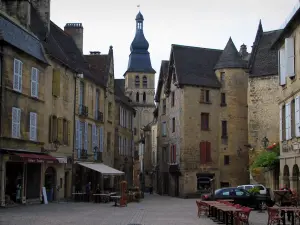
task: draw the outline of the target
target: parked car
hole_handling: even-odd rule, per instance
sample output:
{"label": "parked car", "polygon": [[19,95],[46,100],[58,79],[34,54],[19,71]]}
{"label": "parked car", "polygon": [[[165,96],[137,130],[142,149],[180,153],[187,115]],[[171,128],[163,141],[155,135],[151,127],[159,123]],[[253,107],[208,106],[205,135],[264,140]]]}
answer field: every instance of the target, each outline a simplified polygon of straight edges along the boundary
{"label": "parked car", "polygon": [[274,205],[274,203],[269,196],[265,195],[257,194],[252,194],[245,190],[246,189],[241,189],[234,187],[230,187],[228,188],[224,188],[216,190],[215,191],[214,196],[211,194],[206,194],[202,195],[202,200],[210,201],[217,200],[223,200],[230,199],[234,200],[234,203],[253,208],[258,209],[265,209],[265,205],[270,207]]}
{"label": "parked car", "polygon": [[260,193],[260,194],[264,195],[267,194],[267,188],[264,186],[260,184],[249,184],[245,185],[241,185],[236,188],[248,190],[254,188],[258,188]]}

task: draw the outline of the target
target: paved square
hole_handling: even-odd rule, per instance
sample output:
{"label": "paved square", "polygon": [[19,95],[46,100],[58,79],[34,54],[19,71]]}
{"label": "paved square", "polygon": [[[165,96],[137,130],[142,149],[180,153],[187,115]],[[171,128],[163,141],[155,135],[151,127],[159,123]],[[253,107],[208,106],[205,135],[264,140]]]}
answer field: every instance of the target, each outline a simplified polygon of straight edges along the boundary
{"label": "paved square", "polygon": [[[131,224],[154,225],[210,225],[217,224],[205,217],[198,219],[195,199],[182,199],[165,196],[151,195],[145,195],[145,198],[139,203],[129,203],[127,207],[112,207],[113,203],[103,203],[99,204],[89,203],[53,203],[46,205],[33,205],[4,209],[0,209],[0,225],[72,225],[126,225]],[[251,212],[250,225],[265,225],[267,222],[267,213],[263,213]]]}

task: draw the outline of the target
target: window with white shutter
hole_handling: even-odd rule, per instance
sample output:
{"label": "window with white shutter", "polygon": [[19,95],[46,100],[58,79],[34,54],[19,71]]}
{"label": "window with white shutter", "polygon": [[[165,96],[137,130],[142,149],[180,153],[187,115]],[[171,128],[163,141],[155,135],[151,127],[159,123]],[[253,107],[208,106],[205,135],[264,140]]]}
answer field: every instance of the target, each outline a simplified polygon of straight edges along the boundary
{"label": "window with white shutter", "polygon": [[30,113],[30,126],[29,131],[30,129],[29,135],[30,135],[29,139],[33,141],[36,141],[37,139],[37,113],[31,112]]}
{"label": "window with white shutter", "polygon": [[294,42],[294,38],[292,37],[285,39],[285,48],[286,66],[286,75],[289,77],[294,77],[295,75],[295,55]]}
{"label": "window with white shutter", "polygon": [[295,101],[295,133],[296,137],[300,137],[300,95],[298,96],[296,96]]}
{"label": "window with white shutter", "polygon": [[31,96],[34,97],[38,98],[38,84],[39,74],[39,70],[36,68],[32,67],[31,74]]}
{"label": "window with white shutter", "polygon": [[280,81],[280,85],[285,85],[286,83],[286,71],[285,66],[286,66],[285,49],[283,48],[279,50],[279,69]]}
{"label": "window with white shutter", "polygon": [[88,122],[84,122],[84,150],[88,150]]}
{"label": "window with white shutter", "polygon": [[282,131],[283,127],[283,123],[282,112],[282,106],[280,106],[280,122],[279,120],[280,124],[279,123],[280,127],[279,125],[280,129],[280,141],[284,140],[283,139],[283,129]]}
{"label": "window with white shutter", "polygon": [[291,138],[291,103],[287,103],[285,107],[286,119],[286,140],[292,139]]}
{"label": "window with white shutter", "polygon": [[20,60],[16,59],[14,59],[14,71],[13,84],[13,88],[15,91],[22,92],[22,64],[23,64]]}
{"label": "window with white shutter", "polygon": [[20,124],[21,114],[21,110],[20,108],[12,107],[12,137],[15,138],[20,138]]}

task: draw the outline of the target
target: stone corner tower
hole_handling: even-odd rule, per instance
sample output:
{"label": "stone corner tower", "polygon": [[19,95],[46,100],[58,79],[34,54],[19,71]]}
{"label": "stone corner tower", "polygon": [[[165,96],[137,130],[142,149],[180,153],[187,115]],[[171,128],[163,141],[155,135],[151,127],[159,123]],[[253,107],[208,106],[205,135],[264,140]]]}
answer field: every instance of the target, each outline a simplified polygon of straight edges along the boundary
{"label": "stone corner tower", "polygon": [[150,54],[148,50],[149,44],[144,35],[144,30],[143,32],[144,24],[143,25],[144,18],[140,11],[136,17],[136,31],[135,36],[131,44],[130,48],[130,52],[128,64],[128,67],[124,75],[125,79],[125,93],[132,101],[133,105],[136,110],[136,116],[133,123],[135,136],[134,140],[137,141],[140,137],[140,129],[152,122],[153,118],[153,113],[155,109],[154,99],[155,91],[155,75],[156,71],[152,67],[151,63]]}

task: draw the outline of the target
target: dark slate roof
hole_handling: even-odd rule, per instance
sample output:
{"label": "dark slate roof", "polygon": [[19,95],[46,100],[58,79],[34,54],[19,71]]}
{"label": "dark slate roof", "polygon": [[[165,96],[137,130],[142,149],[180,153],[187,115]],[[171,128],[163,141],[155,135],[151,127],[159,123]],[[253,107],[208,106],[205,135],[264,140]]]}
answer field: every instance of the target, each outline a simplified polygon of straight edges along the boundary
{"label": "dark slate roof", "polygon": [[241,56],[238,52],[231,38],[232,37],[230,37],[225,48],[222,53],[217,63],[214,68],[217,70],[217,69],[232,68],[245,68],[246,64],[243,60]]}
{"label": "dark slate roof", "polygon": [[[285,36],[289,36],[295,29],[299,24],[300,18],[300,3],[297,3],[296,7],[293,9],[295,10],[288,22],[287,22],[285,26],[280,34],[274,42],[272,48],[278,48],[278,44],[279,46],[281,42],[282,43],[285,37]],[[296,23],[296,27],[295,25]]]}
{"label": "dark slate roof", "polygon": [[216,76],[214,71],[214,67],[216,64],[223,50],[210,49],[197,47],[184,46],[180,45],[172,45],[172,50],[174,59],[175,67],[178,83],[180,85],[196,85],[210,87],[215,88],[219,88],[220,84]]}
{"label": "dark slate roof", "polygon": [[0,20],[1,39],[11,45],[23,51],[29,55],[44,63],[48,64],[47,59],[45,58],[42,46],[39,40],[20,27],[15,24],[2,16],[1,15]]}
{"label": "dark slate roof", "polygon": [[38,36],[42,43],[46,51],[50,56],[58,61],[63,64],[70,69],[78,73],[83,73],[86,78],[92,80],[97,84],[104,86],[102,78],[91,72],[89,68],[89,65],[84,58],[81,52],[77,47],[72,37],[67,34],[59,27],[51,21],[50,24],[50,32],[48,33],[47,29],[41,19],[37,11],[34,7],[31,7],[31,22],[30,27],[33,32]]}
{"label": "dark slate roof", "polygon": [[89,67],[93,74],[94,74],[101,80],[103,85],[107,84],[108,78],[108,72],[109,60],[109,56],[107,55],[86,55],[84,56],[89,65]]}
{"label": "dark slate roof", "polygon": [[159,102],[160,98],[161,91],[163,84],[166,79],[168,74],[168,70],[169,62],[168,60],[162,60],[160,70],[157,89],[155,96],[155,101],[158,102]]}
{"label": "dark slate roof", "polygon": [[140,11],[139,12],[136,17],[136,21],[143,21],[144,19],[144,18]]}
{"label": "dark slate roof", "polygon": [[116,84],[120,87],[123,93],[125,93],[125,79],[115,79]]}
{"label": "dark slate roof", "polygon": [[251,65],[250,66],[249,75],[252,76],[256,76],[277,75],[278,73],[278,55],[277,50],[272,50],[271,48],[275,40],[277,39],[281,32],[281,30],[273,30],[275,31],[263,32],[263,33],[258,43],[254,48],[252,52],[253,52],[253,61]]}
{"label": "dark slate roof", "polygon": [[115,99],[120,101],[127,106],[131,108],[133,109],[131,110],[134,110],[130,103],[131,99],[126,96],[122,89],[123,88],[119,86],[120,84],[125,83],[125,80],[123,79],[115,79],[114,82],[114,92],[116,97],[117,98]]}
{"label": "dark slate roof", "polygon": [[[149,51],[148,53],[149,44],[144,35],[143,30],[143,25],[139,29],[137,25],[136,28],[136,33],[131,45],[130,49],[131,53],[129,57],[128,66],[127,70],[124,75],[128,72],[138,72],[151,73],[155,73],[156,71],[152,68]],[[136,18],[137,18],[136,24],[138,22],[143,24],[143,17],[140,11]],[[142,21],[141,19],[142,16]]]}

